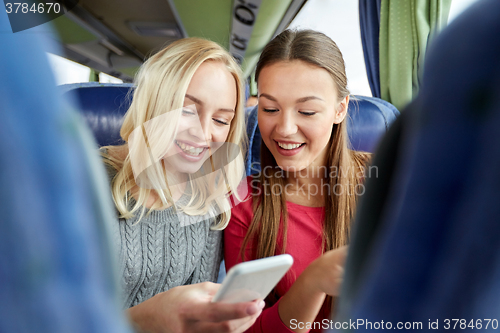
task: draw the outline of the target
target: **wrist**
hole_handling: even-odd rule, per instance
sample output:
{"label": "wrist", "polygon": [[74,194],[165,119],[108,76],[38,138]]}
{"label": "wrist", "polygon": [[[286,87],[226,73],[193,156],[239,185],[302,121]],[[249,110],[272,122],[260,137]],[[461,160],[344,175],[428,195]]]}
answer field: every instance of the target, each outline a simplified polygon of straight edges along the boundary
{"label": "wrist", "polygon": [[[312,273],[304,271],[297,279],[286,294],[281,298],[278,307],[278,313],[281,320],[289,329],[295,332],[305,332],[305,330],[294,328],[291,326],[294,320],[300,322],[313,322],[318,314],[324,302],[326,294],[319,289],[316,285],[317,282]],[[297,307],[297,303],[302,306]]]}
{"label": "wrist", "polygon": [[142,332],[146,330],[143,323],[147,323],[148,321],[145,317],[144,319],[143,313],[141,308],[141,304],[140,304],[125,310],[126,314],[130,323],[133,327],[135,331],[140,332]]}
{"label": "wrist", "polygon": [[299,283],[303,286],[304,290],[306,290],[309,295],[319,297],[325,297],[326,293],[321,289],[319,282],[319,277],[317,272],[311,264],[299,277],[296,281],[301,280]]}
{"label": "wrist", "polygon": [[159,305],[156,301],[160,294],[158,294],[147,300],[137,305],[126,310],[129,320],[132,325],[137,332],[158,332],[157,326],[162,327],[157,322],[160,317],[155,313]]}
{"label": "wrist", "polygon": [[146,332],[151,331],[151,325],[153,316],[144,308],[144,304],[141,303],[137,305],[126,310],[126,313],[131,324],[137,332]]}

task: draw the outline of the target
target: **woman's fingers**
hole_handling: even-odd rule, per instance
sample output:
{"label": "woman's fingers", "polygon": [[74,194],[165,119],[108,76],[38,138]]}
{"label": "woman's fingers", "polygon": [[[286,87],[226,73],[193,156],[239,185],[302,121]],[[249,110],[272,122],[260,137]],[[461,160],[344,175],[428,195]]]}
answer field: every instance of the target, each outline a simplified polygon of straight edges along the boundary
{"label": "woman's fingers", "polygon": [[239,333],[244,332],[251,327],[257,318],[260,314],[260,311],[256,313],[256,314],[239,319],[217,322],[199,322],[199,323],[193,331],[194,332],[205,332],[209,333],[213,332],[215,333],[222,332]]}
{"label": "woman's fingers", "polygon": [[185,318],[198,321],[219,322],[245,318],[252,316],[260,312],[264,306],[264,302],[259,300],[251,302],[237,303],[232,304],[219,302],[209,303],[190,304],[182,309],[182,313]]}

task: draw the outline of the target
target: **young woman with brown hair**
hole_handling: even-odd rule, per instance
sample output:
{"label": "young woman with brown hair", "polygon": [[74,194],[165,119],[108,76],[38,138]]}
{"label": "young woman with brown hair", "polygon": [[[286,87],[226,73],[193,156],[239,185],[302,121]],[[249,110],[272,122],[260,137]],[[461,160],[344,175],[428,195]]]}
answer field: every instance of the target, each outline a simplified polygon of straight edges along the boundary
{"label": "young woman with brown hair", "polygon": [[269,43],[264,49],[257,66],[256,72],[259,94],[258,121],[263,143],[261,149],[261,174],[248,178],[250,199],[233,208],[231,220],[225,231],[225,257],[227,270],[240,261],[267,257],[282,253],[290,253],[294,258],[294,265],[267,300],[267,308],[252,327],[251,331],[302,332],[311,328],[321,330],[322,319],[328,318],[332,303],[324,300],[329,296],[337,296],[342,277],[346,248],[349,238],[350,223],[353,217],[358,193],[362,192],[364,165],[368,158],[368,154],[350,150],[345,121],[349,100],[344,63],[340,50],[330,38],[321,33],[309,30],[299,31],[286,30]]}

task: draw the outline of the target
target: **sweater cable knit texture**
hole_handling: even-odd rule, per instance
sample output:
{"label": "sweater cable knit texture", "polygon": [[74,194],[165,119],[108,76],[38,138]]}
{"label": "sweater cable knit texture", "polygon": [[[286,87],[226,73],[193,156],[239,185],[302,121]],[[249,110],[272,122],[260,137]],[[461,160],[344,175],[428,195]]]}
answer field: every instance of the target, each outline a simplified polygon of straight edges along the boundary
{"label": "sweater cable knit texture", "polygon": [[[117,254],[123,294],[123,308],[132,307],[150,298],[159,293],[174,287],[208,281],[216,282],[220,263],[222,259],[222,231],[209,230],[216,220],[208,215],[202,216],[190,216],[181,212],[175,211],[172,206],[164,210],[152,210],[149,214],[145,213],[141,220],[137,222],[137,217],[126,219],[119,218],[113,222],[113,236]],[[184,204],[188,202],[189,196],[185,194],[179,200],[178,204]],[[108,174],[111,180],[117,172],[108,168]]]}

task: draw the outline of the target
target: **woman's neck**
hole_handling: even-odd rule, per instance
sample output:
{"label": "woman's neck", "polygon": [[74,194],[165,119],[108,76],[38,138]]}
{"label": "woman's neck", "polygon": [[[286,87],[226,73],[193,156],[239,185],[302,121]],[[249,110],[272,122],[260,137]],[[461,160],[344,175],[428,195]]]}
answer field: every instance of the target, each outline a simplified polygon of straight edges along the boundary
{"label": "woman's neck", "polygon": [[326,193],[328,184],[327,177],[321,172],[314,172],[317,171],[308,169],[306,173],[305,169],[300,172],[293,172],[287,173],[286,184],[284,190],[283,188],[287,201],[305,206],[316,207],[320,207],[324,206]]}
{"label": "woman's neck", "polygon": [[[175,202],[179,200],[185,192],[188,183],[180,183],[182,184],[170,185],[169,188],[172,196],[172,200]],[[161,202],[160,196],[159,196],[157,191],[152,190],[147,198],[144,203],[144,207],[149,209],[153,207],[156,202]],[[139,194],[139,188],[136,184],[131,191],[131,195],[137,202]],[[172,204],[166,203],[159,207],[154,209],[161,210],[169,208]]]}
{"label": "woman's neck", "polygon": [[[169,208],[171,204],[167,202],[163,203],[158,192],[162,190],[164,185],[168,186],[167,192],[170,192],[173,203],[174,202],[178,201],[182,196],[186,190],[190,178],[187,174],[175,171],[176,172],[172,172],[172,167],[167,163],[163,159],[162,171],[163,175],[166,179],[166,184],[153,184],[149,182],[146,183],[146,186],[151,187],[156,189],[157,186],[162,186],[162,188],[158,190],[151,190],[149,195],[147,199],[145,200],[144,205],[147,208],[152,208],[156,205],[155,210],[161,210]],[[137,201],[138,190],[139,188],[137,184],[136,187],[135,196],[133,191],[132,195]],[[162,204],[158,208],[158,203]]]}
{"label": "woman's neck", "polygon": [[[167,176],[169,189],[172,195],[172,198],[174,202],[180,199],[180,198],[184,193],[186,189],[189,178],[187,174],[176,173],[178,174],[170,174]],[[109,153],[116,158],[123,161],[127,156],[129,152],[127,143],[122,146],[117,148],[112,152]],[[147,209],[153,207],[156,202],[162,202],[157,192],[153,190],[150,193],[147,199],[145,200],[144,205]],[[139,192],[140,188],[137,184],[132,187],[130,191],[131,196],[137,201],[139,197]],[[165,209],[171,206],[170,204],[166,203],[162,207],[158,208],[160,210]]]}

